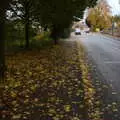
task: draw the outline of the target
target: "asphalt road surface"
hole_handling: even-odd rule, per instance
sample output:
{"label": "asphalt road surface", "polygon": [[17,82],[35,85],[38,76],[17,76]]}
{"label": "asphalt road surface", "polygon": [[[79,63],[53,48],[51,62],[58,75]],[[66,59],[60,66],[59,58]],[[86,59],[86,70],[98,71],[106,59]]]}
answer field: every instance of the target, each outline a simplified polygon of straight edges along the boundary
{"label": "asphalt road surface", "polygon": [[98,68],[104,77],[107,83],[110,84],[112,83],[113,84],[113,88],[119,92],[120,92],[120,41],[114,39],[109,37],[103,36],[105,35],[95,34],[91,34],[87,35],[83,35],[81,40],[82,42],[85,46],[87,48],[88,54],[89,55],[92,57]]}
{"label": "asphalt road surface", "polygon": [[[120,103],[120,41],[115,39],[114,38],[99,34],[91,33],[89,34],[84,34],[80,36],[77,36],[73,35],[77,41],[81,41],[82,43],[85,47],[87,51],[89,58],[92,59],[93,62],[96,66],[101,75],[102,76],[100,80],[106,83],[112,87],[109,89],[107,89],[107,92],[105,96],[104,94],[104,100],[102,101],[107,101],[106,103],[106,107],[109,106],[110,106],[109,104],[111,103],[111,106],[117,102],[118,103]],[[120,120],[120,109],[119,105],[116,104],[118,110],[116,110],[116,115],[114,110],[114,112],[111,112],[112,111],[112,107],[110,111],[111,113],[111,116],[109,113],[105,113],[105,119],[114,120]]]}

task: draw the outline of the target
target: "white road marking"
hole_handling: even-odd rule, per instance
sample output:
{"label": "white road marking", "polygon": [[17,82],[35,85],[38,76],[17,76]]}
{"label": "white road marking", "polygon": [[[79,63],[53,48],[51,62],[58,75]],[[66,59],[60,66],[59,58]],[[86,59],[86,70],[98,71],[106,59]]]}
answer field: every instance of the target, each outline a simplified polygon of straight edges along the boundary
{"label": "white road marking", "polygon": [[109,64],[120,64],[120,61],[104,61],[104,63]]}

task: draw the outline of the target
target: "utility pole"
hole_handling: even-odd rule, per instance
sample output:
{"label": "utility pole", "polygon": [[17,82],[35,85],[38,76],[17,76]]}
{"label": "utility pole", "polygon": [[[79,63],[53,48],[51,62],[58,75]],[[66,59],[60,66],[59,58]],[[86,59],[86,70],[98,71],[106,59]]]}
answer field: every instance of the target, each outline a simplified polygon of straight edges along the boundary
{"label": "utility pole", "polygon": [[112,36],[114,36],[114,22],[112,20]]}
{"label": "utility pole", "polygon": [[112,17],[112,36],[114,36],[114,17]]}

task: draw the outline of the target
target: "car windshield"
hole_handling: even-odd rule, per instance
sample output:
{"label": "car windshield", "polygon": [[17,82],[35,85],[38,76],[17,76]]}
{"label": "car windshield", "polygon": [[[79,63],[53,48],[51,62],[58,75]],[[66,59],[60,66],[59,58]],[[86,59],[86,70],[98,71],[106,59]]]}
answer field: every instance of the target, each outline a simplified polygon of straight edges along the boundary
{"label": "car windshield", "polygon": [[81,29],[77,28],[76,27],[75,32],[80,32],[80,30]]}

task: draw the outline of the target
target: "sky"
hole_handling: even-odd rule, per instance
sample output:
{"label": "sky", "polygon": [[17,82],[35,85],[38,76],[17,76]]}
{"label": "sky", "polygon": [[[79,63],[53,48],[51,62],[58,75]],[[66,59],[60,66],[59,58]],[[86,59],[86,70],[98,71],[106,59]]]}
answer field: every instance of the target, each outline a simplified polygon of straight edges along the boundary
{"label": "sky", "polygon": [[112,14],[114,15],[118,14],[116,15],[120,14],[120,0],[107,0],[109,4],[111,7]]}

